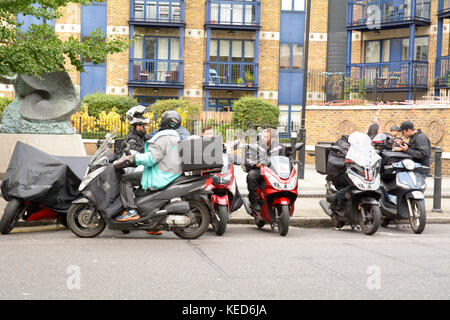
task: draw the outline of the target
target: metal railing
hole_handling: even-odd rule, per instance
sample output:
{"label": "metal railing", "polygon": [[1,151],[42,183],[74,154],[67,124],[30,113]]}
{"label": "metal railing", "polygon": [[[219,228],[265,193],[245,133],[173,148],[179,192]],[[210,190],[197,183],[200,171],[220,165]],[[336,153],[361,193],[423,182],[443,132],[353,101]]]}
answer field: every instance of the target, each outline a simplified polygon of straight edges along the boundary
{"label": "metal railing", "polygon": [[381,82],[382,87],[387,89],[402,88],[410,88],[414,87],[421,88],[427,88],[428,84],[428,62],[410,61],[403,61],[399,62],[387,62],[375,63],[355,64],[349,65],[351,86],[369,88],[376,85],[376,81]]}
{"label": "metal railing", "polygon": [[184,23],[184,0],[134,0],[132,10],[130,13],[130,20],[137,22],[160,23]]}
{"label": "metal railing", "polygon": [[354,1],[350,1],[348,5],[350,14],[347,19],[347,27],[368,26],[372,26],[375,28],[388,24],[400,24],[404,22],[417,21],[430,22],[431,6],[431,2],[422,3],[416,2],[416,12],[414,17],[411,12],[411,5],[413,0],[407,0],[402,4],[398,6],[393,5],[391,1],[386,0],[372,1],[368,3],[364,0],[358,0]]}
{"label": "metal railing", "polygon": [[446,14],[450,14],[450,0],[439,0],[438,7],[438,13],[439,15]]}
{"label": "metal railing", "polygon": [[260,1],[240,1],[208,0],[206,4],[206,23],[212,25],[239,26],[259,26],[261,19],[260,20],[261,5]]}
{"label": "metal railing", "polygon": [[258,64],[253,62],[205,62],[205,76],[207,77],[205,80],[205,84],[211,86],[224,86],[247,87],[258,87]]}
{"label": "metal railing", "polygon": [[144,84],[183,84],[183,62],[176,60],[157,60],[135,59],[131,59],[130,63],[132,71],[131,75],[130,82],[138,82]]}
{"label": "metal railing", "polygon": [[437,89],[444,89],[450,88],[450,56],[444,56],[442,57],[438,57],[436,60],[436,64],[441,66],[440,67],[440,75],[435,78],[434,80],[434,84]]}

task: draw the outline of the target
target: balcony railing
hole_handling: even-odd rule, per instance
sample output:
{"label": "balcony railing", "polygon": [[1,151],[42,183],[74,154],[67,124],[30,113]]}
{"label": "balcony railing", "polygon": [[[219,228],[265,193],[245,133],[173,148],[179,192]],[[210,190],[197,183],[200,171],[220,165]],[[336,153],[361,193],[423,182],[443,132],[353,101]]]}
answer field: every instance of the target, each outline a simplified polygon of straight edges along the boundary
{"label": "balcony railing", "polygon": [[438,7],[438,16],[441,17],[450,17],[450,0],[439,0]]}
{"label": "balcony railing", "polygon": [[184,23],[184,0],[133,0],[132,7],[130,14],[130,22],[142,24],[180,24]]}
{"label": "balcony railing", "polygon": [[175,86],[179,86],[183,85],[183,62],[174,60],[157,60],[135,59],[131,59],[130,62],[131,73],[129,82],[138,85],[148,85]]}
{"label": "balcony railing", "polygon": [[441,89],[445,88],[446,89],[450,88],[450,56],[445,56],[441,57],[437,57],[436,62],[439,67],[440,64],[440,76],[436,77],[434,81],[435,88]]}
{"label": "balcony railing", "polygon": [[412,22],[425,25],[430,23],[430,16],[431,6],[430,2],[416,2],[416,12],[413,16],[411,12],[412,8],[411,5],[415,0],[404,0],[401,4],[393,5],[393,0],[386,0],[372,1],[369,3],[366,1],[356,0],[354,1],[349,1],[349,12],[347,20],[347,27],[353,29],[379,29],[389,27],[394,27],[402,25],[407,25]]}
{"label": "balcony railing", "polygon": [[[410,90],[414,88],[421,89],[426,89],[428,85],[428,62],[414,61],[403,61],[399,62],[368,63],[364,64],[353,64],[348,67],[350,79],[350,86],[354,89],[363,87],[365,89],[371,89],[375,86],[392,91]],[[412,71],[412,76],[410,80],[409,76],[409,72]]]}
{"label": "balcony railing", "polygon": [[225,88],[229,87],[241,89],[255,90],[251,88],[257,89],[258,85],[258,63],[243,62],[241,63],[233,62],[205,62],[205,86]]}
{"label": "balcony railing", "polygon": [[258,28],[260,25],[260,20],[261,5],[260,1],[244,0],[237,1],[225,0],[208,0],[206,6],[206,24],[211,26],[235,28]]}

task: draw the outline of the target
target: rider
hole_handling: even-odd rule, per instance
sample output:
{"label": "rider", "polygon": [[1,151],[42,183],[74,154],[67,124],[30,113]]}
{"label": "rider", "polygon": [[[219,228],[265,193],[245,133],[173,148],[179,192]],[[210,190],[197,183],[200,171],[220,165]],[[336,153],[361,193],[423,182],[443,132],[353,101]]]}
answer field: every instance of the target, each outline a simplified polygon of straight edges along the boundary
{"label": "rider", "polygon": [[261,211],[261,206],[258,199],[257,190],[258,184],[262,178],[260,169],[262,165],[269,165],[269,158],[272,156],[281,155],[285,155],[285,149],[283,145],[279,144],[276,140],[276,135],[274,129],[269,128],[264,130],[261,136],[261,140],[257,144],[259,148],[257,153],[251,152],[248,158],[246,158],[246,165],[248,173],[247,179],[247,183],[249,195],[249,200],[254,210],[257,211]]}
{"label": "rider", "polygon": [[164,188],[182,174],[181,166],[181,162],[179,158],[178,145],[180,138],[176,130],[181,126],[181,117],[179,113],[173,110],[165,112],[162,116],[158,133],[145,143],[145,152],[126,156],[116,162],[116,169],[133,163],[137,166],[144,165],[144,171],[135,173],[134,180],[129,185],[123,196],[123,205],[126,209],[121,217],[114,219],[119,222],[137,220],[140,218],[134,198],[133,185],[141,185],[144,190],[158,190]]}
{"label": "rider", "polygon": [[129,149],[143,154],[144,150],[145,142],[150,139],[146,132],[146,125],[148,125],[150,121],[149,118],[144,117],[144,113],[146,112],[147,108],[141,105],[138,105],[128,110],[126,114],[126,118],[128,122],[133,128],[126,137],[125,142],[129,144]]}

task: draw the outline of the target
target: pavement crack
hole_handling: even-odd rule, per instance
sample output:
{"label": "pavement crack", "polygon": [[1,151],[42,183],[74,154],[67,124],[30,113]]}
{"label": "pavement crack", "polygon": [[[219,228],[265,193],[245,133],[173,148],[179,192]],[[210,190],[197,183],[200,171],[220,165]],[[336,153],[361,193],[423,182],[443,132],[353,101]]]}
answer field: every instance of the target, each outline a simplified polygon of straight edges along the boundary
{"label": "pavement crack", "polygon": [[231,278],[221,267],[214,263],[214,261],[210,258],[208,256],[201,248],[190,240],[187,241],[189,245],[200,257],[218,273],[222,276],[227,279],[231,279]]}

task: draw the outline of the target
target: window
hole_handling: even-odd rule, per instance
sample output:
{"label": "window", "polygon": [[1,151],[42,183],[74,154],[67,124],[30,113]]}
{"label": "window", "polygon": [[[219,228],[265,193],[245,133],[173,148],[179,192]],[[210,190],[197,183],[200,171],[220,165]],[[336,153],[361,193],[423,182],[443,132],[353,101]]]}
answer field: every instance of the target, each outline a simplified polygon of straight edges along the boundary
{"label": "window", "polygon": [[284,11],[304,11],[305,9],[305,0],[282,0],[282,6],[281,10]]}
{"label": "window", "polygon": [[[415,40],[414,60],[419,61],[428,61],[428,53],[429,41],[428,37],[417,37]],[[402,60],[409,60],[409,40],[410,39],[406,38],[402,40]]]}
{"label": "window", "polygon": [[303,68],[303,44],[280,44],[280,69],[285,70],[298,70]]}
{"label": "window", "polygon": [[365,62],[368,63],[373,63],[380,62],[380,41],[367,41],[366,44],[366,57]]}
{"label": "window", "polygon": [[390,40],[383,40],[382,43],[382,61],[385,62],[389,62],[390,60]]}
{"label": "window", "polygon": [[214,39],[210,41],[210,61],[231,62],[254,62],[255,52],[254,41],[250,40],[240,40]]}
{"label": "window", "polygon": [[229,98],[231,99],[223,98],[210,98],[209,100],[208,111],[225,112],[232,111],[232,106],[234,102],[235,101],[239,99],[235,98]]}

